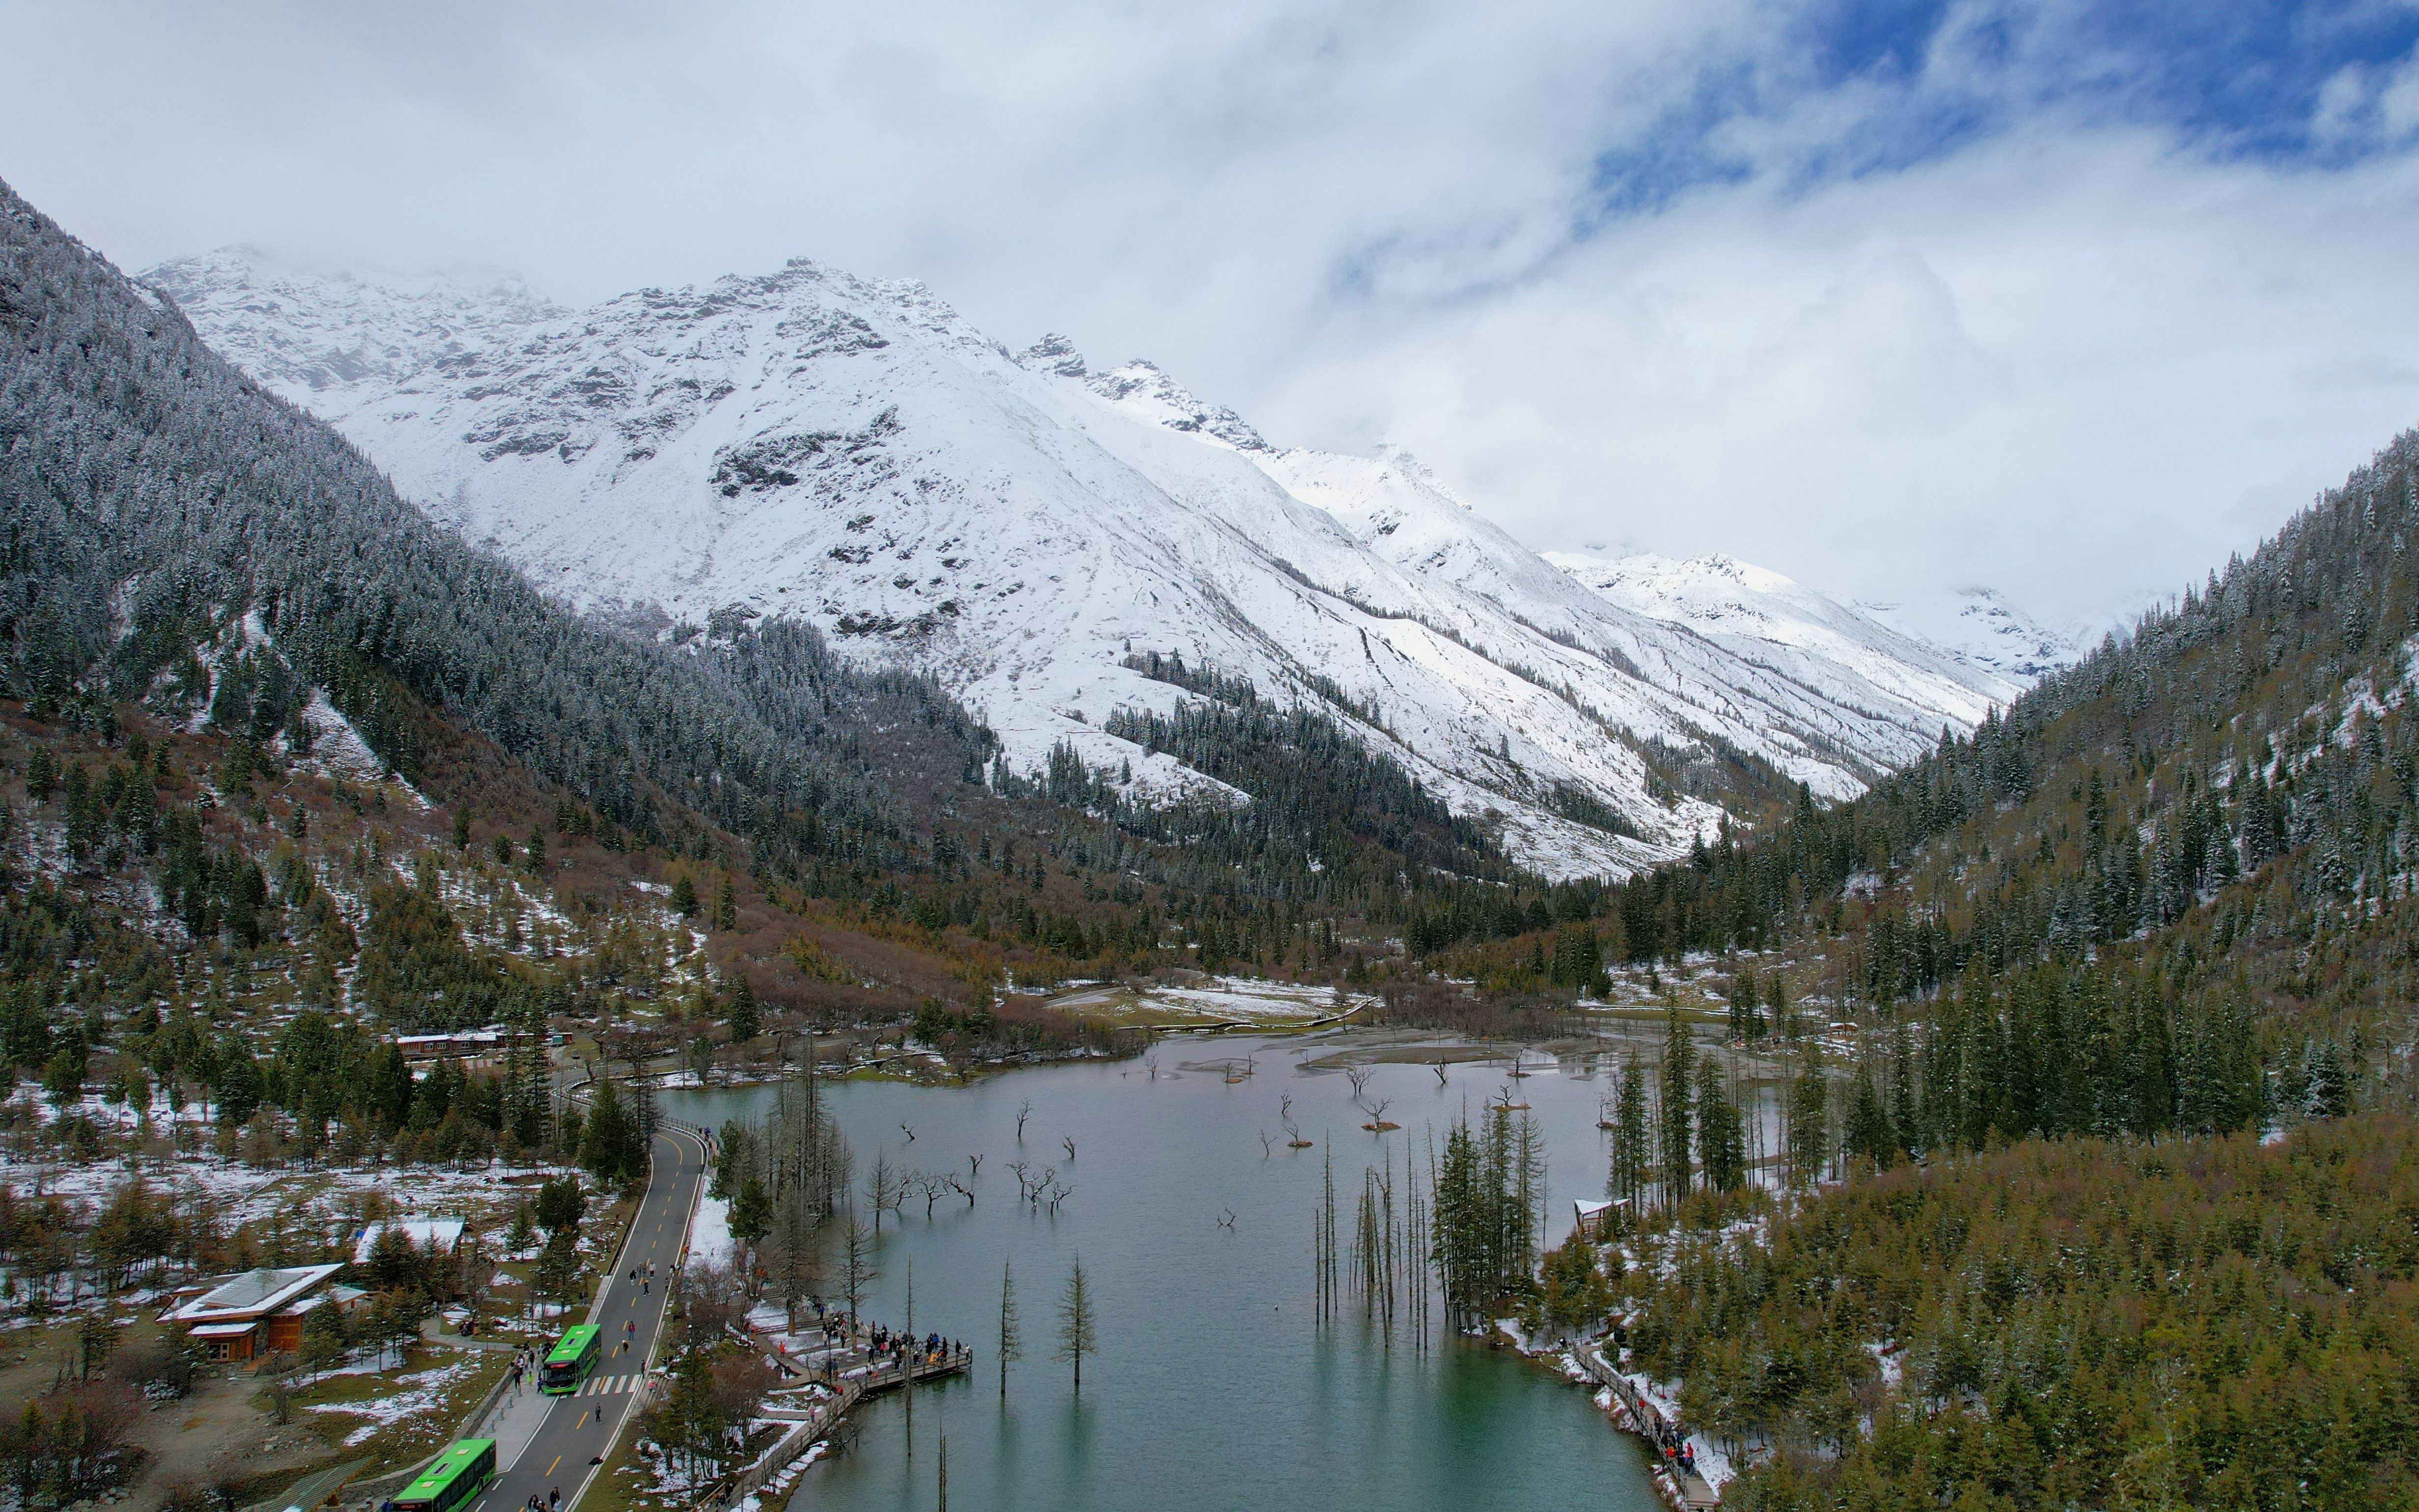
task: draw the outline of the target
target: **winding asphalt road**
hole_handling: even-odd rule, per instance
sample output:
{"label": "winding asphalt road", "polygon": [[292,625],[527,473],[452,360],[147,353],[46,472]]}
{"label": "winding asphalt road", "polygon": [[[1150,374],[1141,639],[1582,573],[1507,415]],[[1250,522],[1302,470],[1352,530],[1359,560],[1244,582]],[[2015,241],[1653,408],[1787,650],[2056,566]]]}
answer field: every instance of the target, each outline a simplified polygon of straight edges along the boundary
{"label": "winding asphalt road", "polygon": [[[663,1322],[671,1268],[680,1261],[706,1164],[702,1146],[693,1134],[666,1126],[655,1134],[648,1186],[618,1262],[600,1290],[588,1319],[600,1325],[604,1335],[599,1362],[579,1394],[553,1398],[547,1417],[531,1441],[468,1512],[514,1512],[534,1495],[543,1505],[550,1490],[562,1491],[565,1512],[578,1502],[609,1453],[640,1397],[637,1389]],[[625,1279],[630,1269],[655,1266],[652,1285]]]}

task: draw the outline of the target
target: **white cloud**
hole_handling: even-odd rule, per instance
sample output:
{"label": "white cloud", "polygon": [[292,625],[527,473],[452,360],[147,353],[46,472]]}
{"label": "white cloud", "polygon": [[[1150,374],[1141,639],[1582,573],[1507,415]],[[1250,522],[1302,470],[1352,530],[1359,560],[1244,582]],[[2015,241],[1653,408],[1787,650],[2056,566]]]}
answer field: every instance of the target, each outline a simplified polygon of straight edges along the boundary
{"label": "white cloud", "polygon": [[[2419,301],[2405,270],[2419,219],[2407,151],[2419,124],[2419,64],[2345,73],[2320,100],[2319,123],[2369,156],[2334,170],[2211,162],[2161,134],[2035,106],[2075,79],[2120,80],[2127,61],[2085,48],[2065,0],[1962,6],[1906,77],[1815,78],[1795,7],[1780,0],[1548,0],[1513,7],[1242,0],[1224,6],[659,7],[635,4],[34,5],[0,0],[13,67],[0,107],[0,175],[127,266],[247,239],[319,259],[513,265],[564,300],[770,267],[803,252],[869,274],[921,276],[1011,344],[1063,328],[1098,359],[1147,353],[1284,440],[1409,442],[1539,547],[1619,539],[1677,551],[1721,548],[1846,592],[1885,594],[1910,578],[1991,582],[2056,612],[2096,613],[2194,579],[2412,419]],[[1652,173],[1720,163],[1739,181],[1665,195],[1658,209],[1598,223],[1607,158]],[[2017,116],[2022,131],[1980,131],[1942,156],[1943,122]]]}
{"label": "white cloud", "polygon": [[[1881,596],[1910,581],[1991,581],[2057,614],[2100,615],[2193,581],[2419,416],[2419,289],[2405,276],[2419,195],[2408,165],[2295,175],[2180,159],[2141,133],[2008,141],[1920,169],[1792,196],[1751,184],[1607,232],[1513,294],[1394,333],[1302,373],[1279,409],[1316,419],[1331,440],[1379,426],[1499,506],[1510,525],[1538,545],[1610,539],[1669,551],[1729,548],[1829,586]],[[2231,506],[2253,491],[2272,504],[2247,519]]]}

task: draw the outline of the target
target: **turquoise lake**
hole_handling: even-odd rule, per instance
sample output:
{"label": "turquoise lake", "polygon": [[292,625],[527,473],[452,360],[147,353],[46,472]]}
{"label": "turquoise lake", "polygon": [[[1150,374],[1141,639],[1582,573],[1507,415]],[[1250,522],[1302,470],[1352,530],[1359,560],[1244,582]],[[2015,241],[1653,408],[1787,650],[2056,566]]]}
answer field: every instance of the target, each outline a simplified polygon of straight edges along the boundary
{"label": "turquoise lake", "polygon": [[[1315,1307],[1312,1228],[1331,1145],[1346,1244],[1364,1166],[1426,1159],[1429,1136],[1506,1089],[1533,1108],[1548,1137],[1553,1242],[1568,1231],[1572,1198],[1601,1196],[1607,1151],[1596,1124],[1605,1080],[1577,1064],[1509,1079],[1504,1062],[1453,1066],[1444,1082],[1422,1064],[1376,1065],[1365,1091],[1402,1130],[1373,1135],[1343,1073],[1301,1070],[1300,1059],[1335,1047],[1326,1041],[1175,1039],[1145,1061],[1090,1062],[1019,1071],[958,1088],[863,1081],[825,1085],[827,1103],[853,1144],[860,1191],[878,1150],[901,1167],[968,1172],[968,1154],[983,1155],[976,1202],[911,1198],[897,1220],[886,1218],[865,1316],[899,1327],[912,1273],[916,1329],[964,1339],[978,1356],[973,1376],[918,1389],[912,1414],[895,1394],[853,1413],[853,1440],[801,1476],[792,1507],[890,1512],[935,1507],[944,1434],[950,1499],[957,1508],[1081,1512],[1336,1509],[1658,1508],[1640,1451],[1576,1388],[1505,1350],[1369,1325],[1348,1294],[1343,1320],[1321,1326]],[[1058,1304],[1071,1261],[1080,1255],[1097,1304],[1100,1337],[1078,1393],[1055,1351]],[[768,1088],[663,1093],[666,1113],[703,1124],[753,1117]],[[1001,1400],[994,1348],[1003,1263],[1013,1267],[1025,1342]],[[1054,1214],[1022,1203],[1009,1163],[1022,1159],[1072,1189]],[[1294,1121],[1317,1149],[1286,1149],[1279,1100],[1289,1093]],[[1216,1062],[1248,1057],[1253,1074],[1233,1082]],[[1021,1148],[1016,1117],[1031,1102]]]}

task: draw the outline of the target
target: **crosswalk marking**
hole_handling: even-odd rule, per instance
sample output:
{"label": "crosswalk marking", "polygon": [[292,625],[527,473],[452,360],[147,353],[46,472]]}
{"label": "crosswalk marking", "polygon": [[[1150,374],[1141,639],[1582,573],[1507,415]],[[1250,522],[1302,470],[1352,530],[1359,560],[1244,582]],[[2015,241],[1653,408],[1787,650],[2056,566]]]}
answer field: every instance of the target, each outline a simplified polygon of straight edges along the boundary
{"label": "crosswalk marking", "polygon": [[640,1378],[639,1373],[624,1373],[593,1378],[581,1386],[576,1395],[588,1396],[625,1393],[635,1389]]}

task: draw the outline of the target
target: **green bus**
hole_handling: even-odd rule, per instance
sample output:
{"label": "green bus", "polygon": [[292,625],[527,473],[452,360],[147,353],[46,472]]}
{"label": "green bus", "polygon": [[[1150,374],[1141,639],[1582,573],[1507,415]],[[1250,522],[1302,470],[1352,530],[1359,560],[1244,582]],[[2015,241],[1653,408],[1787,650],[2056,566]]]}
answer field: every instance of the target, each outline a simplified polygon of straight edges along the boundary
{"label": "green bus", "polygon": [[393,1501],[396,1512],[454,1512],[480,1494],[496,1478],[497,1446],[493,1439],[469,1439],[454,1443]]}
{"label": "green bus", "polygon": [[541,1374],[540,1388],[543,1393],[552,1395],[569,1395],[577,1391],[597,1364],[600,1353],[600,1328],[593,1323],[573,1326],[562,1334],[544,1362]]}

